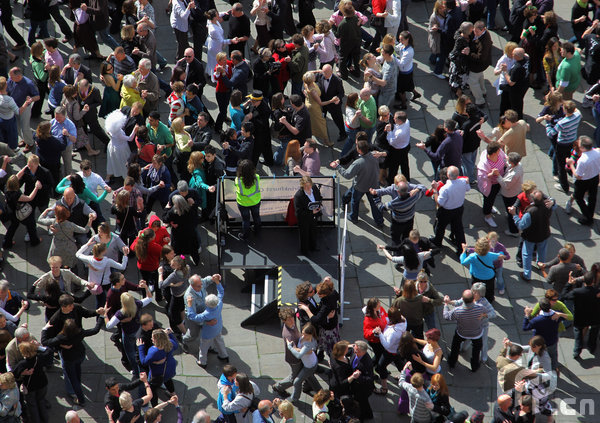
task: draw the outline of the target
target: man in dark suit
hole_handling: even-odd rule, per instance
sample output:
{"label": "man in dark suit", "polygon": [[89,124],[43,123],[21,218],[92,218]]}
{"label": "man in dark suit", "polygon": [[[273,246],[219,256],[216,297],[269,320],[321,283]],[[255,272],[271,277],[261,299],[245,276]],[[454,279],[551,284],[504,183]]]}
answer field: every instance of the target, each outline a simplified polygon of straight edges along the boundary
{"label": "man in dark suit", "polygon": [[243,97],[246,97],[248,90],[247,86],[250,73],[250,68],[247,62],[245,61],[241,52],[236,50],[231,53],[231,60],[234,66],[233,69],[232,77],[230,78],[223,74],[223,82],[232,90],[237,89],[242,92]]}
{"label": "man in dark suit", "polygon": [[189,27],[193,34],[193,42],[195,57],[200,61],[202,57],[202,48],[204,45],[208,35],[206,12],[211,9],[216,9],[214,0],[194,0],[194,7],[190,9]]}
{"label": "man in dark suit", "polygon": [[[584,286],[576,288],[562,296],[561,300],[572,300],[574,304],[574,320],[573,325],[575,342],[574,344],[573,357],[579,360],[581,351],[584,346],[584,336],[587,328],[588,336],[587,348],[593,355],[596,349],[598,334],[600,330],[600,318],[597,312],[600,301],[597,297],[598,293],[598,289],[594,286],[594,277],[583,276]],[[575,280],[570,277],[568,289],[572,286],[574,286]]]}
{"label": "man in dark suit", "polygon": [[269,17],[271,17],[271,34],[273,39],[283,39],[283,28],[290,37],[298,32],[294,22],[291,5],[289,0],[273,0],[272,5],[269,10]]}
{"label": "man in dark suit", "polygon": [[333,69],[331,65],[327,64],[323,68],[321,73],[317,74],[316,82],[321,92],[321,100],[325,102],[337,97],[340,101],[328,104],[322,108],[325,116],[328,112],[339,130],[338,142],[344,141],[347,138],[342,110],[342,100],[345,94],[342,80],[333,73]]}
{"label": "man in dark suit", "polygon": [[192,148],[193,151],[203,151],[210,144],[212,137],[212,133],[208,125],[209,124],[210,116],[205,112],[200,112],[198,116],[197,123],[193,124],[188,131],[193,140],[194,144]]}
{"label": "man in dark suit", "polygon": [[[306,255],[311,251],[317,250],[317,243],[316,239],[317,231],[317,218],[320,214],[322,207],[315,203],[322,203],[322,196],[318,187],[313,185],[312,180],[307,176],[303,176],[300,181],[301,187],[294,196],[294,203],[295,211],[298,222],[298,227],[300,239],[300,249],[302,254]],[[314,203],[309,197],[309,194],[314,199]]]}
{"label": "man in dark suit", "polygon": [[63,68],[62,73],[62,78],[66,84],[71,85],[75,85],[80,79],[85,79],[92,82],[92,74],[90,68],[86,66],[81,64],[81,56],[78,54],[71,54],[69,57],[68,64]]}
{"label": "man in dark suit", "polygon": [[368,353],[368,345],[365,341],[359,340],[352,344],[353,352],[349,358],[349,361],[353,370],[353,374],[349,377],[353,380],[349,382],[354,400],[358,402],[360,410],[359,417],[361,421],[373,418],[373,413],[369,401],[369,397],[372,393],[374,389],[374,382],[373,363]]}
{"label": "man in dark suit", "polygon": [[187,48],[184,53],[184,58],[183,58],[177,62],[176,67],[183,69],[186,72],[185,87],[193,83],[197,85],[199,89],[199,94],[201,98],[203,94],[203,89],[206,84],[206,80],[203,65],[195,56],[194,50],[191,48]]}
{"label": "man in dark suit", "polygon": [[78,93],[80,102],[84,105],[88,105],[89,109],[83,118],[84,123],[88,125],[89,131],[100,140],[103,144],[107,145],[111,139],[106,133],[98,121],[98,108],[102,102],[102,97],[98,89],[92,86],[92,84],[86,79],[82,79],[78,84]]}
{"label": "man in dark suit", "polygon": [[269,125],[270,125],[270,108],[263,96],[261,90],[254,90],[250,96],[249,103],[244,105],[244,114],[249,117],[249,121],[253,123],[254,127],[254,135],[255,141],[252,156],[253,163],[257,166],[260,155],[262,154],[265,166],[273,166],[274,163]]}

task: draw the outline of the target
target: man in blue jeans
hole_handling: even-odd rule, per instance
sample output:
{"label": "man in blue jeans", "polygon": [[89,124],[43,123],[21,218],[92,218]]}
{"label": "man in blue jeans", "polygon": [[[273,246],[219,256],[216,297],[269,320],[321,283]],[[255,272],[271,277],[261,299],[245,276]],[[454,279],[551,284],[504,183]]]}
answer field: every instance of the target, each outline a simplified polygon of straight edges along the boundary
{"label": "man in blue jeans", "polygon": [[376,204],[369,189],[379,189],[379,162],[369,150],[369,143],[364,140],[357,141],[357,150],[360,157],[355,161],[346,169],[339,167],[339,160],[332,163],[333,167],[339,170],[340,175],[348,179],[353,178],[353,184],[351,189],[347,191],[343,198],[343,204],[351,204],[351,211],[349,217],[352,222],[357,223],[358,221],[359,206],[363,195],[367,195],[375,223],[379,227],[383,227],[383,216]]}

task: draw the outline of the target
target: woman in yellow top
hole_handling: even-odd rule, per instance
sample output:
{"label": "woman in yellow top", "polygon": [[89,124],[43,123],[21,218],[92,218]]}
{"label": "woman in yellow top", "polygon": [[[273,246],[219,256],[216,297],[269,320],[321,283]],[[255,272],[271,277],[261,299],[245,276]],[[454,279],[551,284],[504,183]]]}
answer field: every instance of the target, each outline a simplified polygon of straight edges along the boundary
{"label": "woman in yellow top", "polygon": [[260,186],[260,177],[256,172],[254,165],[251,160],[245,159],[238,164],[237,173],[235,180],[236,199],[242,220],[242,231],[238,237],[242,240],[246,240],[250,229],[250,218],[251,214],[254,224],[254,229],[255,233],[259,232],[261,227],[260,208],[261,197]]}
{"label": "woman in yellow top", "polygon": [[187,166],[193,146],[193,141],[189,133],[184,130],[184,120],[180,117],[173,119],[171,126],[171,131],[173,132],[175,143],[175,163],[178,175],[182,179],[189,180],[191,175],[187,170]]}
{"label": "woman in yellow top", "polygon": [[136,102],[140,102],[143,106],[146,100],[141,97],[140,93],[137,89],[137,81],[133,75],[125,75],[123,80],[120,93],[121,97],[120,108],[127,106],[132,106]]}

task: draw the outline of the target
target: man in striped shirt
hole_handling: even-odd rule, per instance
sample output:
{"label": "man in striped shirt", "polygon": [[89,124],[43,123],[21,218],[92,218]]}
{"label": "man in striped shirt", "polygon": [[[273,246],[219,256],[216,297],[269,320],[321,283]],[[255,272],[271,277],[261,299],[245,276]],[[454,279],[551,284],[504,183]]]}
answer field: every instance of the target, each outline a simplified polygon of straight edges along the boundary
{"label": "man in striped shirt", "polygon": [[457,320],[457,325],[453,339],[448,363],[450,368],[454,368],[458,359],[461,343],[468,339],[472,341],[471,371],[476,372],[480,366],[480,353],[482,349],[483,322],[486,315],[484,307],[474,302],[474,296],[472,290],[465,290],[462,295],[462,305],[458,307],[454,307],[449,296],[444,297],[445,306],[443,312],[444,320]]}
{"label": "man in striped shirt", "polygon": [[391,216],[391,235],[394,246],[399,246],[404,239],[408,237],[410,232],[413,228],[416,204],[424,195],[427,190],[425,186],[409,184],[401,179],[400,175],[395,175],[394,184],[388,187],[379,189],[370,189],[371,195],[378,197],[389,195],[392,199],[388,202],[381,201],[378,205],[380,209],[386,209],[390,210]]}
{"label": "man in striped shirt", "polygon": [[582,118],[581,112],[577,109],[575,104],[571,99],[564,103],[563,107],[566,115],[553,126],[549,115],[545,116],[546,122],[546,135],[551,138],[557,135],[557,139],[556,150],[554,160],[559,176],[559,184],[554,185],[555,188],[569,194],[569,185],[565,165],[566,159],[570,156],[573,144],[577,137],[578,127]]}

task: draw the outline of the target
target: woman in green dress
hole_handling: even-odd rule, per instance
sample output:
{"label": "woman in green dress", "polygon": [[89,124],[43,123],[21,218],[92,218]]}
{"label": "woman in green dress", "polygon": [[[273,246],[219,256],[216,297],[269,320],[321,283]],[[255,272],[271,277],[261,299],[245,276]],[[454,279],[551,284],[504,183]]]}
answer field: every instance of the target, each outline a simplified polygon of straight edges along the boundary
{"label": "woman in green dress", "polygon": [[119,108],[120,102],[121,101],[120,92],[123,76],[123,75],[114,75],[114,69],[111,63],[107,62],[102,62],[100,69],[100,78],[103,82],[105,86],[102,102],[99,113],[99,117],[104,117],[113,111]]}

